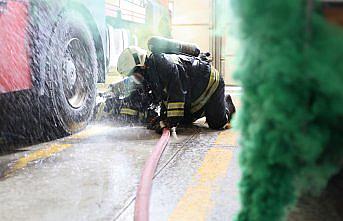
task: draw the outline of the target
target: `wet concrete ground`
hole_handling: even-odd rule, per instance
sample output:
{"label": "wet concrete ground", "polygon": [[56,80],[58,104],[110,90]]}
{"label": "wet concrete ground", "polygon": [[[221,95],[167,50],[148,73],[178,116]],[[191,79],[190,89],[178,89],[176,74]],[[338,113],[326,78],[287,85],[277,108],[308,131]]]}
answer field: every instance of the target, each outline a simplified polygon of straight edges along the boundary
{"label": "wet concrete ground", "polygon": [[[42,144],[26,147],[21,151],[11,154],[0,156],[0,173],[2,177],[0,181],[0,220],[133,220],[133,210],[136,190],[140,177],[141,169],[160,136],[153,131],[146,130],[143,126],[127,127],[118,126],[114,121],[105,123],[95,123],[82,132],[66,138]],[[231,220],[239,208],[238,193],[237,186],[240,174],[237,161],[239,149],[237,142],[237,134],[233,129],[224,131],[214,131],[206,128],[203,121],[199,121],[196,126],[188,128],[180,128],[178,132],[178,139],[172,139],[159,164],[153,184],[150,210],[151,220]],[[234,100],[238,99],[238,91],[235,95]]]}
{"label": "wet concrete ground", "polygon": [[[21,148],[14,153],[0,153],[0,220],[117,220],[122,221],[133,220],[134,205],[136,189],[139,181],[141,170],[153,147],[160,137],[152,131],[146,130],[143,126],[127,127],[120,126],[114,122],[99,123],[95,122],[82,132],[66,138],[41,144]],[[172,221],[225,220],[232,220],[239,208],[238,190],[237,186],[239,179],[237,134],[234,129],[223,131],[213,131],[206,128],[203,121],[199,121],[194,127],[186,128],[180,128],[178,132],[179,140],[172,139],[161,160],[153,184],[150,211],[150,220],[157,221],[168,220]],[[320,197],[306,196],[302,197],[287,220],[300,221],[342,220],[341,207],[342,174],[337,182],[332,183],[331,188],[327,188]],[[239,104],[239,90],[228,90],[233,96],[235,104]]]}
{"label": "wet concrete ground", "polygon": [[[141,170],[159,136],[143,127],[117,127],[109,125],[92,125],[82,133],[60,140],[32,147],[31,151],[16,153],[10,157],[6,156],[0,157],[3,173],[8,175],[0,181],[0,220],[132,220],[133,212],[133,202]],[[181,130],[179,134],[179,140],[172,140],[161,160],[153,188],[151,210],[151,220],[188,220],[190,212],[205,217],[213,217],[207,220],[222,220],[223,216],[230,216],[238,209],[236,183],[238,179],[238,169],[235,162],[238,150],[234,136],[229,144],[223,144],[218,132],[196,127]],[[233,131],[224,131],[220,136],[224,134],[233,135]],[[50,151],[55,153],[50,157]]]}

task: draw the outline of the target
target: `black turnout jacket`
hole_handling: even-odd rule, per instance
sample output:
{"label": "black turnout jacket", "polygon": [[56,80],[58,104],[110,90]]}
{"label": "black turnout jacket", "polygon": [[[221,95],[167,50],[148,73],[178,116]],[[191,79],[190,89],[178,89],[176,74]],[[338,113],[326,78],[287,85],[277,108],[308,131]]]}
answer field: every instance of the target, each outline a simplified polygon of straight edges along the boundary
{"label": "black turnout jacket", "polygon": [[151,87],[155,100],[161,104],[161,117],[168,121],[171,126],[176,126],[182,122],[192,122],[197,119],[204,116],[204,109],[209,99],[218,87],[220,79],[220,74],[207,62],[196,57],[181,55],[160,53],[158,54],[151,54],[146,61],[147,70],[144,75],[148,85]]}

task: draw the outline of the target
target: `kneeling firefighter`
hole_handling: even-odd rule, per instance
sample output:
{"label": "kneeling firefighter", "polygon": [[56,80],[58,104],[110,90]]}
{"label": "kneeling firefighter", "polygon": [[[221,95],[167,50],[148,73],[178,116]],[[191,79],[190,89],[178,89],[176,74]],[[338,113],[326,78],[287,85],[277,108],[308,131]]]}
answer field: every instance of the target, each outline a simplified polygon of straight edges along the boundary
{"label": "kneeling firefighter", "polygon": [[220,129],[229,128],[229,124],[232,117],[236,110],[230,95],[225,96],[225,87],[223,79],[219,72],[211,66],[209,62],[199,57],[187,55],[162,53],[155,48],[150,55],[143,49],[136,47],[129,47],[123,51],[118,60],[118,72],[125,76],[131,76],[135,78],[135,81],[141,83],[146,88],[150,88],[156,104],[159,103],[160,107],[160,124],[161,128],[167,127],[170,128],[176,127],[180,124],[189,124],[200,118],[205,116],[209,127],[213,129]]}

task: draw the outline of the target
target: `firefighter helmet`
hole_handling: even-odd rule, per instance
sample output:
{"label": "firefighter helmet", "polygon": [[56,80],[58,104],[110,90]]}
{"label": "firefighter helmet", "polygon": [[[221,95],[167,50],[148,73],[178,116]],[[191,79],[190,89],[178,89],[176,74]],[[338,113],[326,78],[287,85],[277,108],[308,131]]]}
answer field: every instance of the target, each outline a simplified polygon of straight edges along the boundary
{"label": "firefighter helmet", "polygon": [[129,76],[134,73],[133,72],[136,67],[142,67],[144,66],[147,55],[147,51],[141,48],[134,46],[130,46],[130,47],[124,50],[121,54],[118,59],[117,69],[120,74],[124,76]]}

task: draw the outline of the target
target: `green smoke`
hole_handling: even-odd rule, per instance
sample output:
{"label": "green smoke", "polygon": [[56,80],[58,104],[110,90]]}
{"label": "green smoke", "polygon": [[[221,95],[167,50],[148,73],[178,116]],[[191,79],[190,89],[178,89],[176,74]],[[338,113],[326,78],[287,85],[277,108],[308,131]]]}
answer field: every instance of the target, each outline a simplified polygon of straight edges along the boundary
{"label": "green smoke", "polygon": [[240,31],[243,44],[242,51],[243,57],[235,77],[241,82],[244,89],[242,104],[238,122],[241,133],[241,142],[242,150],[240,160],[243,175],[240,185],[242,209],[237,218],[238,221],[275,221],[284,219],[290,207],[295,204],[299,195],[308,192],[317,193],[327,184],[328,179],[342,167],[343,157],[342,139],[343,129],[343,73],[343,34],[342,29],[327,22],[320,12],[319,3],[315,5],[312,13],[307,13],[307,1],[295,0],[279,1],[235,0],[233,5],[237,14],[240,18]]}

